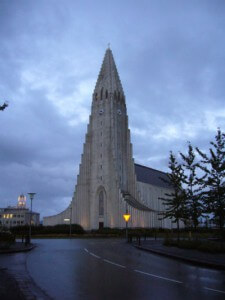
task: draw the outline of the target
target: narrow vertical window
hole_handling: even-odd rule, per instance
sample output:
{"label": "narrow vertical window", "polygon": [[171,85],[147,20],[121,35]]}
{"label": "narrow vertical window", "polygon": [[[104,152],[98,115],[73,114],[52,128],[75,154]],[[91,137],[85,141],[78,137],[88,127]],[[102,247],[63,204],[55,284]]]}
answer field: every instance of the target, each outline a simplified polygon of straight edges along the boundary
{"label": "narrow vertical window", "polygon": [[102,87],[101,92],[100,99],[103,100],[103,89]]}
{"label": "narrow vertical window", "polygon": [[104,215],[104,195],[102,190],[99,194],[99,215],[102,216]]}

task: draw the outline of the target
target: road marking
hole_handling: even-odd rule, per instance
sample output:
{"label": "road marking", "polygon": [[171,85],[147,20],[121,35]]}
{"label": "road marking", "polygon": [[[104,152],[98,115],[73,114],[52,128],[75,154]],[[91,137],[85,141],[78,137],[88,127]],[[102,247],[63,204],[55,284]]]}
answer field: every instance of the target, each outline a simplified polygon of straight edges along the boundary
{"label": "road marking", "polygon": [[89,252],[85,247],[84,249],[88,254]]}
{"label": "road marking", "polygon": [[100,259],[100,256],[93,254],[95,253],[90,252],[88,253],[96,258]]}
{"label": "road marking", "polygon": [[223,291],[215,289],[205,287],[203,288],[208,290],[217,292],[225,294],[225,291]]}
{"label": "road marking", "polygon": [[125,266],[118,264],[106,259],[102,259],[106,262],[122,268],[127,268]]}
{"label": "road marking", "polygon": [[136,270],[133,271],[146,275],[161,279],[173,282],[182,284],[183,282],[168,278],[156,275],[149,273],[147,273],[142,271]]}

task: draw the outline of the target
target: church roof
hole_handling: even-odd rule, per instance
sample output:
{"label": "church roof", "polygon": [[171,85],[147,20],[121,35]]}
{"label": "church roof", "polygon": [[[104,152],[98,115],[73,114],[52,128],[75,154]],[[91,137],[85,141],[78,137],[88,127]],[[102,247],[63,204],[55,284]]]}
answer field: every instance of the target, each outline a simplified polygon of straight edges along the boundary
{"label": "church roof", "polygon": [[97,81],[95,88],[94,93],[100,93],[102,89],[103,87],[103,89],[108,91],[108,93],[120,92],[122,96],[123,93],[124,95],[122,86],[116,66],[111,49],[109,47],[106,51]]}
{"label": "church roof", "polygon": [[153,185],[164,188],[170,188],[171,190],[171,186],[166,182],[163,180],[169,180],[167,174],[164,172],[154,169],[144,166],[137,164],[135,164],[135,170],[137,178],[137,181]]}

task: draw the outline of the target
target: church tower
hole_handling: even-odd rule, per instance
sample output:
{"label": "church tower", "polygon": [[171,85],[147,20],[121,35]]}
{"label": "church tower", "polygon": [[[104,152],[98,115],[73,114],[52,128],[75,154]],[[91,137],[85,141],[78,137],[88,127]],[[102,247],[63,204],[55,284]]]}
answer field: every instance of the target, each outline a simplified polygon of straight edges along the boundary
{"label": "church tower", "polygon": [[69,220],[74,224],[80,224],[85,230],[96,229],[104,227],[115,227],[120,228],[125,227],[125,223],[123,219],[123,214],[127,211],[131,214],[131,218],[129,222],[129,227],[158,227],[171,228],[172,224],[170,220],[161,221],[157,214],[164,209],[163,205],[159,199],[166,193],[170,192],[171,188],[162,179],[168,177],[165,173],[143,166],[134,163],[132,152],[132,145],[130,141],[130,132],[128,128],[128,119],[124,92],[114,60],[112,52],[109,47],[106,51],[100,71],[92,97],[92,102],[91,113],[83,147],[83,152],[73,198],[68,208],[56,216],[44,217],[43,224],[47,225],[65,224],[65,220]]}
{"label": "church tower", "polygon": [[86,228],[113,227],[120,227],[123,221],[121,208],[125,209],[125,203],[123,199],[123,192],[133,194],[135,182],[134,177],[134,164],[132,158],[132,147],[130,143],[130,133],[128,129],[128,120],[124,93],[114,60],[111,49],[107,48],[92,98],[92,109],[85,141],[79,174],[72,203],[73,218],[76,222]]}

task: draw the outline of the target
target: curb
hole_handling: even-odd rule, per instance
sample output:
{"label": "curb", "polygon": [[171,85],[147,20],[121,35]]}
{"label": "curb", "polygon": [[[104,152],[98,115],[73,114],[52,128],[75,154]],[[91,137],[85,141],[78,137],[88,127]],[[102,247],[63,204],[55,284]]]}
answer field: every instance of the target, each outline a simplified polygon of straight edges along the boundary
{"label": "curb", "polygon": [[26,247],[19,249],[2,249],[0,250],[0,254],[8,254],[13,253],[26,252],[31,251],[34,247],[35,249],[36,245],[32,244],[28,247]]}
{"label": "curb", "polygon": [[148,252],[150,252],[158,255],[165,256],[170,258],[179,260],[187,262],[195,265],[199,265],[205,267],[217,269],[221,270],[225,270],[225,265],[221,264],[214,263],[207,261],[203,261],[195,259],[189,258],[182,256],[177,255],[168,253],[163,251],[152,249],[136,245],[132,245],[138,249]]}

